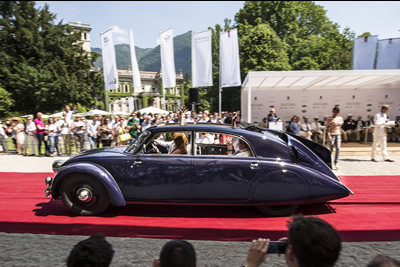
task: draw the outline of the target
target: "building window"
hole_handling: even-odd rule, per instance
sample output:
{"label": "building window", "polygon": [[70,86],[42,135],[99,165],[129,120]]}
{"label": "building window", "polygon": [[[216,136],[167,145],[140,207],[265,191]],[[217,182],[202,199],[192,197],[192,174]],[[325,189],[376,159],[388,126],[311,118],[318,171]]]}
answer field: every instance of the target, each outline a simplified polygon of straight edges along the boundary
{"label": "building window", "polygon": [[88,34],[84,33],[84,40],[87,40],[87,35]]}
{"label": "building window", "polygon": [[178,85],[176,88],[176,95],[179,96],[180,96],[180,88]]}
{"label": "building window", "polygon": [[121,91],[121,85],[119,83],[117,91],[119,94]]}
{"label": "building window", "polygon": [[130,85],[126,84],[124,86],[124,91],[125,93],[129,93],[129,86]]}

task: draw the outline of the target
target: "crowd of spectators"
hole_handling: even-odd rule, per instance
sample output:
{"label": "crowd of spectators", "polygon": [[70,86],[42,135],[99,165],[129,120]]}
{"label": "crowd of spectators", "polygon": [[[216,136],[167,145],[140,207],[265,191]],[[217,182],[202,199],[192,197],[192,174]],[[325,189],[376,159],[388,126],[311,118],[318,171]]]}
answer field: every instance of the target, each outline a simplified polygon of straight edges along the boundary
{"label": "crowd of spectators", "polygon": [[[284,248],[282,252],[288,267],[333,267],[339,258],[342,247],[342,243],[340,235],[335,228],[325,221],[316,217],[305,217],[301,215],[295,215],[288,223],[288,235],[279,239]],[[105,238],[103,234],[97,234],[79,242],[71,251],[66,262],[68,267],[85,266],[94,266],[105,267],[111,264],[114,254],[112,246]],[[152,267],[197,267],[197,260],[195,248],[190,242],[183,240],[172,240],[165,243],[158,256],[153,261]],[[251,241],[246,257],[244,256],[247,252],[243,252],[243,258],[244,267],[256,267],[260,266],[267,261],[270,243],[270,239],[261,238]],[[365,267],[400,267],[400,262],[393,258],[383,255],[376,255]]]}
{"label": "crowd of spectators", "polygon": [[[179,113],[159,114],[142,114],[139,112],[132,112],[130,116],[116,115],[105,116],[97,114],[88,118],[80,114],[75,110],[71,110],[70,106],[66,104],[65,109],[60,118],[55,116],[49,117],[46,123],[41,112],[38,111],[34,119],[32,115],[27,116],[26,121],[22,122],[20,118],[16,117],[7,120],[0,125],[0,146],[5,154],[10,153],[10,148],[7,140],[11,137],[15,150],[19,155],[32,156],[60,156],[64,155],[69,156],[74,153],[101,147],[127,145],[137,138],[141,132],[154,125],[174,123],[179,123],[180,117]],[[233,112],[224,112],[220,115],[216,112],[211,114],[207,111],[197,113],[188,111],[184,115],[184,123],[208,123],[231,124],[233,115]]]}
{"label": "crowd of spectators", "polygon": [[[41,112],[37,112],[35,118],[28,116],[24,122],[18,117],[10,118],[0,125],[0,147],[4,153],[10,153],[10,148],[7,141],[11,137],[14,149],[19,155],[42,156],[69,155],[90,149],[109,146],[127,145],[138,137],[141,132],[154,125],[166,123],[179,123],[180,113],[158,114],[142,114],[138,112],[132,112],[130,116],[116,115],[105,116],[98,114],[86,118],[78,113],[76,109],[71,110],[70,106],[66,105],[61,117],[49,117],[46,124]],[[332,120],[332,116],[325,115],[322,120],[316,115],[311,122],[307,117],[301,117],[294,115],[284,130],[322,144],[324,139],[330,141],[328,123]],[[372,117],[365,122],[360,115],[355,121],[351,113],[335,131],[340,131],[341,141],[346,143],[350,141],[363,142],[366,131],[372,135],[374,121]],[[231,124],[234,114],[230,112],[215,113],[188,111],[184,113],[184,123],[206,123]],[[399,142],[400,138],[400,116],[398,116],[394,127],[387,129],[388,141],[394,141]],[[272,123],[281,121],[274,108],[269,113],[258,125],[263,128],[269,128]]]}

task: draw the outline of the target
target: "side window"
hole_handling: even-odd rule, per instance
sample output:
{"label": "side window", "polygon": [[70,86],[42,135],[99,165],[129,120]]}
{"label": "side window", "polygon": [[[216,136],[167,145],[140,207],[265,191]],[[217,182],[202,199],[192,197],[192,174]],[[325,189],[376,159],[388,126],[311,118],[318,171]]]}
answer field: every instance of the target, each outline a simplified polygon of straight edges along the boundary
{"label": "side window", "polygon": [[237,136],[233,136],[228,134],[223,133],[211,132],[197,132],[195,135],[195,146],[196,155],[212,155],[229,156],[252,157],[253,153],[248,145],[244,140]]}
{"label": "side window", "polygon": [[169,155],[167,154],[191,155],[191,132],[164,132],[154,135],[146,145],[146,149],[143,152],[146,154],[162,154]]}

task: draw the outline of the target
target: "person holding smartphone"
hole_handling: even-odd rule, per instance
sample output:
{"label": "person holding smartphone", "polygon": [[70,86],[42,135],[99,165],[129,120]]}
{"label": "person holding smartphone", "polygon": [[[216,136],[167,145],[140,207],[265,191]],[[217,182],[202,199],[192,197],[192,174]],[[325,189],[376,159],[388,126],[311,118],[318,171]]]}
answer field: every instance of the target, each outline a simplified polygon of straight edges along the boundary
{"label": "person holding smartphone", "polygon": [[[274,253],[285,254],[285,259],[288,267],[302,267],[306,266],[311,267],[316,266],[333,267],[339,257],[341,246],[341,238],[338,232],[328,223],[320,218],[314,217],[293,216],[289,226],[288,237],[281,238],[278,242],[272,242],[268,239],[259,238],[258,240],[253,240],[248,251],[245,267],[258,267],[265,261],[270,253]],[[272,249],[269,248],[274,244]]]}

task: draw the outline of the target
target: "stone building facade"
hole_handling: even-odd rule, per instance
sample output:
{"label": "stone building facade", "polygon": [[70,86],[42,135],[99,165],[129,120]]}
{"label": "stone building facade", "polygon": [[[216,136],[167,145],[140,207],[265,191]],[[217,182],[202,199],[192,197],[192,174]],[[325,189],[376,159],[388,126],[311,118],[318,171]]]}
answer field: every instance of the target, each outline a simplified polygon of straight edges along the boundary
{"label": "stone building facade", "polygon": [[[184,105],[185,101],[188,96],[185,96],[185,91],[182,85],[184,80],[183,73],[176,74],[176,88],[168,88],[164,89],[164,97],[162,91],[162,73],[158,72],[140,71],[142,89],[133,90],[133,85],[132,70],[118,70],[119,88],[108,92],[108,108],[109,112],[114,112],[129,113],[133,111],[152,106],[169,111],[175,112],[182,106]],[[163,98],[165,98],[165,103],[164,105]]]}

